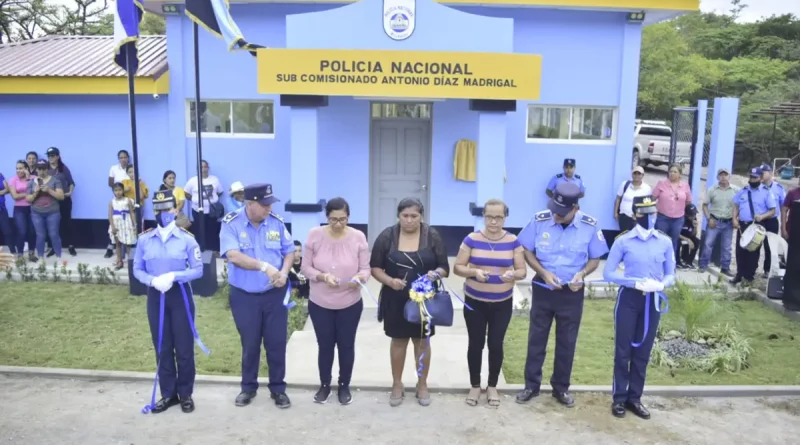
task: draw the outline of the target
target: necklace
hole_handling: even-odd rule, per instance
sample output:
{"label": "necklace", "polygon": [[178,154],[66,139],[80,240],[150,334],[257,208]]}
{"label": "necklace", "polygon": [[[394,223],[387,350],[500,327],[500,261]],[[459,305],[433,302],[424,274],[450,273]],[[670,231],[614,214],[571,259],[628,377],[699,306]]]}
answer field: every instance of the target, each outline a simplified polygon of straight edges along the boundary
{"label": "necklace", "polygon": [[499,238],[495,239],[488,237],[484,231],[481,231],[481,235],[487,240],[487,243],[492,251],[494,252],[494,243],[496,243],[503,239],[506,235],[506,233],[504,230],[503,232]]}

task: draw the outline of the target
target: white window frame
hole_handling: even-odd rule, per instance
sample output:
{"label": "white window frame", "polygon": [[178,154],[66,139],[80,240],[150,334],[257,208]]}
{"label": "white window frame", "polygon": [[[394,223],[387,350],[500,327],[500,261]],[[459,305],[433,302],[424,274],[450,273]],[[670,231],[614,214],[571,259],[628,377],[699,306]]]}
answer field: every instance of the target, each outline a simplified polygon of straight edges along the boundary
{"label": "white window frame", "polygon": [[[526,105],[524,133],[526,143],[535,144],[553,144],[576,145],[594,145],[611,146],[616,145],[617,137],[618,119],[619,111],[618,107],[591,105],[564,105],[550,104],[530,103]],[[534,138],[528,138],[529,115],[532,108],[556,108],[569,110],[569,131],[570,139]],[[580,139],[571,139],[574,111],[576,109],[587,109],[612,110],[612,133],[609,139],[602,140]]]}
{"label": "white window frame", "polygon": [[[201,138],[219,138],[242,139],[274,139],[276,131],[276,110],[275,101],[267,99],[263,100],[245,100],[223,99],[213,99],[208,98],[200,100],[203,102],[227,102],[230,104],[229,111],[229,118],[233,123],[233,103],[271,103],[273,106],[273,114],[272,133],[229,133],[201,132]],[[186,138],[195,138],[197,133],[191,130],[191,104],[195,99],[185,99],[185,118]]]}

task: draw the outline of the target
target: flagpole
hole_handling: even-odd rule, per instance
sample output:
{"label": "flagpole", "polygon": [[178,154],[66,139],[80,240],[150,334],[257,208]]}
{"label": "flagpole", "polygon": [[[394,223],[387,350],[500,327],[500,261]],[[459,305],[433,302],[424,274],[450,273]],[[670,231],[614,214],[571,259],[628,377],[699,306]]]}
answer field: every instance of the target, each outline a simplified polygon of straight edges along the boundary
{"label": "flagpole", "polygon": [[202,140],[201,136],[202,130],[201,126],[200,103],[199,44],[199,35],[198,24],[193,21],[194,66],[195,94],[195,99],[196,147],[198,188],[199,198],[199,210],[200,218],[198,230],[203,250],[207,250],[208,245],[206,239],[204,207],[204,200],[202,176]]}
{"label": "flagpole", "polygon": [[136,121],[135,96],[135,86],[134,79],[135,73],[132,73],[130,69],[133,63],[130,49],[126,53],[126,61],[128,84],[128,92],[132,151],[132,159],[134,167],[134,172],[135,208],[135,221],[139,232],[143,232],[143,225],[142,214],[140,194],[140,189],[138,155],[137,130]]}

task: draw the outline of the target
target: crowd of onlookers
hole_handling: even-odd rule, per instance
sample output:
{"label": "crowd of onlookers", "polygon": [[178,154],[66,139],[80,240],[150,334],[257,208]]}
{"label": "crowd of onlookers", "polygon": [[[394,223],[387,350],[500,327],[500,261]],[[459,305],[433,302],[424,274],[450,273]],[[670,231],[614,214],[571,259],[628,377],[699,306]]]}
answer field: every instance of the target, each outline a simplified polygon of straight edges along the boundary
{"label": "crowd of onlookers", "polygon": [[[70,170],[63,162],[59,148],[49,147],[43,160],[36,152],[28,152],[24,160],[17,161],[14,176],[6,177],[0,172],[0,230],[10,253],[24,259],[27,245],[27,258],[33,263],[44,257],[62,257],[62,246],[73,256],[77,255],[74,245],[75,228],[72,222],[72,196],[76,185]],[[193,233],[204,250],[219,251],[220,220],[225,213],[242,207],[244,187],[241,182],[234,182],[228,191],[228,198],[224,205],[221,200],[224,190],[219,179],[209,173],[209,164],[202,160],[202,182],[195,176],[191,177],[182,188],[177,185],[177,174],[170,169],[163,173],[162,182],[155,190],[151,190],[143,179],[139,178],[139,198],[137,203],[134,180],[137,172],[126,149],[117,153],[118,162],[110,168],[107,185],[110,190],[108,205],[109,242],[104,258],[116,256],[114,267],[121,270],[128,249],[136,244],[137,235],[144,226],[143,208],[156,191],[172,190],[177,202],[177,224]],[[5,195],[9,195],[14,202],[13,209],[7,209]],[[201,226],[205,233],[199,234]],[[186,207],[187,199],[191,204]],[[198,223],[202,217],[203,224]]]}

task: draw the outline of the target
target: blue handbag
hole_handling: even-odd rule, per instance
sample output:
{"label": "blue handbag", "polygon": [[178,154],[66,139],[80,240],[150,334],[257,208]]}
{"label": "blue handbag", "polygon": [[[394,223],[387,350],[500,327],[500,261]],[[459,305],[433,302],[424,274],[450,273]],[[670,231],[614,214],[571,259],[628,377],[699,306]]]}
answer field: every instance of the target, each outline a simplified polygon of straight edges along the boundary
{"label": "blue handbag", "polygon": [[[443,326],[447,327],[452,326],[454,317],[454,309],[450,293],[443,289],[441,281],[437,279],[437,290],[433,297],[427,300],[423,303],[428,312],[432,316],[431,324],[437,326]],[[422,324],[420,305],[412,300],[409,300],[404,307],[404,317],[409,323],[416,324]]]}

